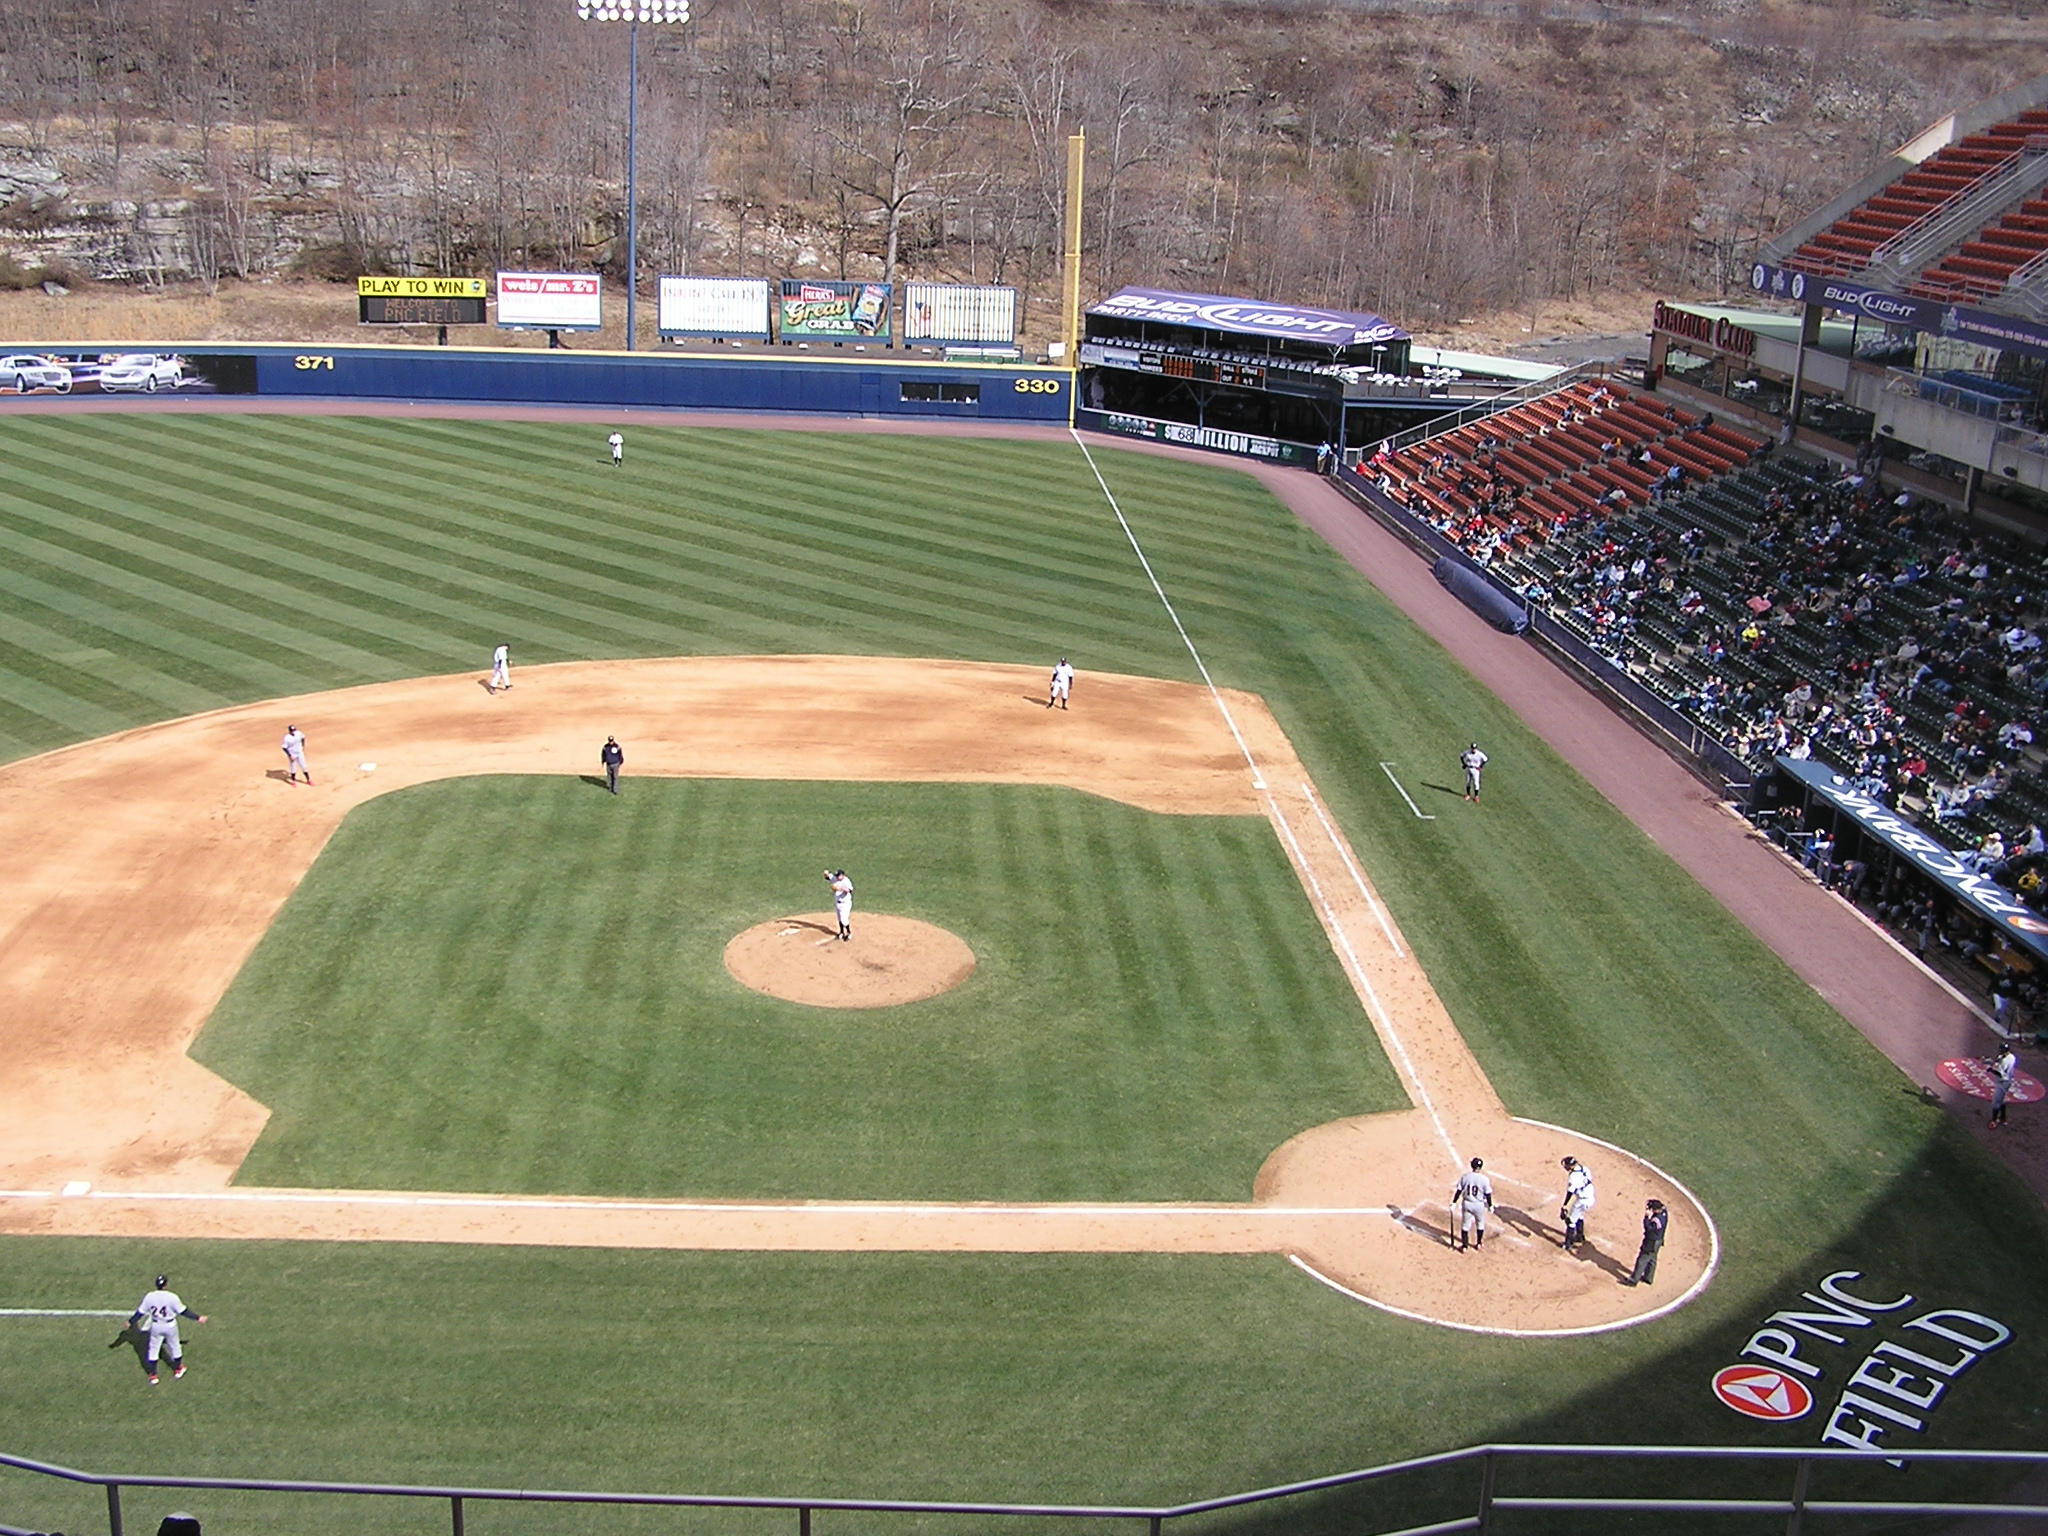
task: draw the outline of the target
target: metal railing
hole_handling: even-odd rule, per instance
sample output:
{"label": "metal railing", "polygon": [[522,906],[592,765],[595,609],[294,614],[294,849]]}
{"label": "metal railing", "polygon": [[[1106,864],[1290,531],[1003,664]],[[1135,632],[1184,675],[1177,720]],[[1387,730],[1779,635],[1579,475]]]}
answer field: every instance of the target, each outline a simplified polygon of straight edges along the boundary
{"label": "metal railing", "polygon": [[1874,248],[1870,268],[1902,277],[1924,262],[1982,228],[1988,217],[2009,201],[2048,182],[2048,136],[2035,135],[1958,192]]}
{"label": "metal railing", "polygon": [[1609,377],[1614,371],[1613,364],[1595,361],[1576,365],[1548,378],[1512,388],[1491,399],[1443,416],[1434,417],[1428,422],[1388,437],[1381,445],[1389,452],[1394,452],[1527,402],[1538,399],[1583,379]]}
{"label": "metal railing", "polygon": [[[1463,1531],[1490,1532],[1501,1512],[1534,1511],[1619,1515],[1652,1512],[1786,1517],[1788,1536],[1799,1536],[1807,1515],[1872,1515],[1904,1518],[1986,1516],[2048,1520],[2048,1505],[1913,1498],[1818,1498],[1811,1495],[1815,1469],[1893,1464],[1979,1466],[2014,1473],[2048,1467],[2048,1452],[1980,1450],[1869,1451],[1804,1448],[1496,1444],[1477,1446],[1208,1499],[1161,1505],[1084,1505],[745,1495],[632,1493],[93,1473],[0,1452],[0,1466],[105,1489],[110,1536],[124,1536],[123,1489],[164,1489],[426,1500],[447,1504],[452,1536],[465,1536],[469,1505],[500,1503],[782,1510],[797,1513],[799,1536],[811,1536],[813,1516],[819,1511],[1147,1522],[1150,1536],[1159,1536],[1166,1522],[1352,1488],[1429,1471],[1468,1466],[1476,1473],[1469,1514],[1381,1531],[1378,1536],[1424,1536]],[[1733,1463],[1753,1469],[1759,1481],[1753,1497],[1673,1497],[1519,1494],[1502,1492],[1502,1476],[1521,1464],[1564,1463]],[[1767,1491],[1761,1479],[1769,1476],[1782,1494]],[[0,1525],[0,1532],[21,1533],[24,1528]]]}
{"label": "metal railing", "polygon": [[1940,378],[1906,369],[1887,369],[1885,388],[1888,393],[1922,399],[1960,413],[1994,421],[2014,422],[2023,415],[2029,401],[1972,389]]}

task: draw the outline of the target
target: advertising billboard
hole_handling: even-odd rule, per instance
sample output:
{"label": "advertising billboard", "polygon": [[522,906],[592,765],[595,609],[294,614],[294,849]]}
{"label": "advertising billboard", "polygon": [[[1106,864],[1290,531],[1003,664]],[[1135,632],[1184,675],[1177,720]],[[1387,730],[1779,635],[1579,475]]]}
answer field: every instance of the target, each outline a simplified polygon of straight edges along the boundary
{"label": "advertising billboard", "polygon": [[20,352],[0,354],[0,395],[86,396],[104,394],[175,396],[254,393],[257,387],[254,356],[165,352]]}
{"label": "advertising billboard", "polygon": [[1018,325],[1017,290],[1012,287],[938,284],[913,282],[905,286],[904,333],[905,342],[963,346],[980,345],[1008,345],[1015,341]]}
{"label": "advertising billboard", "polygon": [[658,285],[658,329],[663,337],[741,338],[766,340],[770,337],[770,288],[767,279],[661,276]]}
{"label": "advertising billboard", "polygon": [[358,278],[359,323],[377,325],[426,325],[481,324],[486,322],[486,283],[479,277],[370,277]]}
{"label": "advertising billboard", "polygon": [[786,278],[781,281],[777,330],[783,340],[892,340],[892,285]]}
{"label": "advertising billboard", "polygon": [[601,284],[595,273],[501,272],[496,275],[499,326],[549,330],[597,330],[601,324]]}

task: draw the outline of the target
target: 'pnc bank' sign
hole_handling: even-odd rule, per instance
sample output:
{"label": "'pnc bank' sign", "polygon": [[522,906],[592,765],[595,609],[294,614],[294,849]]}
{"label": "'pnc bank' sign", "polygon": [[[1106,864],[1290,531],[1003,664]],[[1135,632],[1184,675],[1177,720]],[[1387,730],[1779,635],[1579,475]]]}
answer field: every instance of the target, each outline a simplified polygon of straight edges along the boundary
{"label": "'pnc bank' sign", "polygon": [[1752,357],[1756,349],[1756,333],[1724,318],[1716,318],[1668,305],[1659,300],[1653,308],[1653,328],[1690,341],[1697,341],[1723,352],[1744,357]]}

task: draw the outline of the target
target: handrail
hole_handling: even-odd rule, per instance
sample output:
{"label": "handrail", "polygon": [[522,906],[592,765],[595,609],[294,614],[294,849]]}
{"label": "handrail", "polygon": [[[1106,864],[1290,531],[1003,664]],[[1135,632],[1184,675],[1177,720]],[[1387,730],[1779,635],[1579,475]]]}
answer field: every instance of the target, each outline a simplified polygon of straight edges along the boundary
{"label": "handrail", "polygon": [[1931,250],[1947,247],[1956,228],[1973,222],[1980,223],[1978,208],[2004,202],[2012,193],[2010,183],[2026,175],[2029,161],[2039,161],[2043,177],[2048,179],[2048,136],[2030,135],[2019,147],[1975,178],[1967,185],[1873,249],[1870,267],[1891,266],[1901,272],[1908,271]]}
{"label": "handrail", "polygon": [[[796,1510],[805,1533],[813,1510],[1147,1521],[1155,1534],[1166,1521],[1369,1483],[1424,1470],[1480,1462],[1482,1473],[1476,1514],[1385,1532],[1383,1536],[1422,1536],[1485,1528],[1496,1509],[1776,1514],[1823,1513],[1918,1516],[1993,1514],[2048,1519],[2048,1505],[1899,1499],[1819,1500],[1806,1495],[1815,1466],[1912,1462],[1939,1465],[1987,1465],[2018,1469],[2048,1467],[2048,1452],[1997,1450],[1860,1450],[1835,1448],[1503,1443],[1483,1444],[1212,1498],[1157,1505],[1028,1503],[848,1498],[825,1496],[603,1492],[91,1472],[2,1452],[0,1465],[107,1490],[110,1536],[122,1536],[121,1489],[138,1488],[423,1498],[449,1501],[454,1532],[462,1536],[465,1503],[482,1502],[773,1509]],[[1497,1491],[1499,1469],[1504,1462],[1559,1460],[1694,1461],[1794,1464],[1796,1479],[1789,1499],[1511,1495]]]}
{"label": "handrail", "polygon": [[1389,452],[1398,452],[1415,444],[1544,396],[1587,378],[1604,378],[1612,375],[1612,366],[1603,360],[1575,365],[1545,379],[1530,382],[1495,397],[1390,436],[1379,445]]}

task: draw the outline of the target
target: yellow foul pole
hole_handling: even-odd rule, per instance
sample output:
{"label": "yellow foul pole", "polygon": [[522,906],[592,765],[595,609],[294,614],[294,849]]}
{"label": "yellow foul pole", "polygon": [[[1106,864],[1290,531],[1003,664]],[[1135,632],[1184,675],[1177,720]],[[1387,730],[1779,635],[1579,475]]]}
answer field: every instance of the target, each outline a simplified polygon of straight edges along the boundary
{"label": "yellow foul pole", "polygon": [[1081,211],[1086,132],[1077,132],[1068,138],[1068,163],[1065,202],[1063,309],[1062,329],[1063,361],[1070,372],[1069,395],[1070,425],[1076,405],[1074,381],[1078,379],[1078,341],[1080,333],[1081,237]]}

